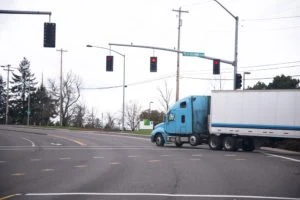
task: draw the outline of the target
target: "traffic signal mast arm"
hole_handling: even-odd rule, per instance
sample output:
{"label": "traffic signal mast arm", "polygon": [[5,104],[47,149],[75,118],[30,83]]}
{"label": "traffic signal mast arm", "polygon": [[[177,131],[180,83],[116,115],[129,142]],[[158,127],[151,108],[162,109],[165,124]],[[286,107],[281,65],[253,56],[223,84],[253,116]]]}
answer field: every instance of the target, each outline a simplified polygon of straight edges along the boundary
{"label": "traffic signal mast arm", "polygon": [[[160,47],[148,46],[141,45],[125,44],[109,43],[110,46],[121,46],[130,47],[141,48],[154,49],[159,50],[172,52],[177,53],[182,53],[182,54],[186,51],[180,51],[173,49],[164,48]],[[203,56],[199,57],[201,58],[211,60],[218,60],[216,59],[220,60],[220,62],[232,65],[234,65],[234,61],[229,61],[222,59],[211,57],[203,55]]]}

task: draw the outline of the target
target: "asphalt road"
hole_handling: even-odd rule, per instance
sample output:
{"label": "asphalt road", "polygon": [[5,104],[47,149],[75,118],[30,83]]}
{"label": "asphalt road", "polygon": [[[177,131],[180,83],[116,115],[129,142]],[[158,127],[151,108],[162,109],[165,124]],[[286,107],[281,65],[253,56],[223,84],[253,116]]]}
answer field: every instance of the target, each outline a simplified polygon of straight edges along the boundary
{"label": "asphalt road", "polygon": [[204,144],[194,149],[188,145],[176,149],[173,145],[160,148],[151,143],[149,138],[107,133],[100,133],[49,129],[38,129],[22,127],[0,126],[0,200],[9,199],[23,199],[27,200],[48,199],[80,199],[135,200],[206,199],[282,199],[291,200],[300,198],[300,156],[271,153],[266,151],[242,152],[210,151]]}

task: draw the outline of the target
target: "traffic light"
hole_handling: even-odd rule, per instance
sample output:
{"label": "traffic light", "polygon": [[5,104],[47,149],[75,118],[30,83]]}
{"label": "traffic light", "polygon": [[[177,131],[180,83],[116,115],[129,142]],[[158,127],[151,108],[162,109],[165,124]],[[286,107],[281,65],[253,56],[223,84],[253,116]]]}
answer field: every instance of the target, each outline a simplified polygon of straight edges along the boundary
{"label": "traffic light", "polygon": [[45,22],[44,25],[44,45],[42,46],[47,47],[55,48],[56,31],[56,24],[54,23],[49,23]]}
{"label": "traffic light", "polygon": [[218,59],[214,59],[213,62],[213,74],[215,75],[216,74],[220,74],[220,60]]}
{"label": "traffic light", "polygon": [[157,57],[150,57],[150,72],[157,72]]}
{"label": "traffic light", "polygon": [[113,56],[106,56],[106,71],[113,71]]}
{"label": "traffic light", "polygon": [[242,75],[240,74],[236,74],[235,87],[235,89],[240,89],[242,86]]}

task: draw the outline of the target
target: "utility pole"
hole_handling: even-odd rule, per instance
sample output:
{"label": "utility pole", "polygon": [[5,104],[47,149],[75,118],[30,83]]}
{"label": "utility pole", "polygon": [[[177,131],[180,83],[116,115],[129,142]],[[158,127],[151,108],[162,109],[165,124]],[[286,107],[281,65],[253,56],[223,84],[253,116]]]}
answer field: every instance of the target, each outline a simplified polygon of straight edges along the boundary
{"label": "utility pole", "polygon": [[9,65],[5,65],[7,66],[0,66],[3,67],[6,72],[7,70],[7,89],[6,93],[7,91],[6,104],[6,114],[5,123],[7,126],[8,122],[8,118],[9,104],[9,80],[10,72],[14,70],[9,69],[12,67]]}
{"label": "utility pole", "polygon": [[60,61],[60,126],[63,126],[63,100],[62,96],[63,86],[63,74],[62,76],[63,72],[62,70],[63,60],[63,54],[64,52],[68,52],[68,51],[61,48],[61,49],[56,50],[59,51],[61,56]]}
{"label": "utility pole", "polygon": [[177,63],[176,80],[176,101],[178,101],[179,97],[179,83],[180,67],[180,52],[179,54],[180,50],[180,32],[182,24],[181,15],[181,13],[188,13],[190,12],[181,10],[181,6],[178,11],[174,9],[171,11],[178,12],[178,19],[179,17],[178,24],[178,35],[177,52]]}

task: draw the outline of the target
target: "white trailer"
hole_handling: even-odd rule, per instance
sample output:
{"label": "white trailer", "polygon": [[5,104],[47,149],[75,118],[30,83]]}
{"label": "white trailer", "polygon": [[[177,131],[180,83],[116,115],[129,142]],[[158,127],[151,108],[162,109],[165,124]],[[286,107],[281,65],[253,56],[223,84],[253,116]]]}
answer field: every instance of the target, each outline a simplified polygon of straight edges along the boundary
{"label": "white trailer", "polygon": [[223,146],[225,150],[235,150],[239,139],[242,144],[243,149],[249,151],[254,149],[254,141],[260,142],[267,139],[275,139],[287,138],[300,139],[300,90],[295,89],[293,90],[257,90],[235,91],[213,91],[211,97],[209,130],[210,134],[209,146],[213,149],[219,149]]}

